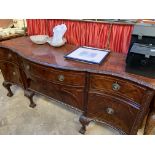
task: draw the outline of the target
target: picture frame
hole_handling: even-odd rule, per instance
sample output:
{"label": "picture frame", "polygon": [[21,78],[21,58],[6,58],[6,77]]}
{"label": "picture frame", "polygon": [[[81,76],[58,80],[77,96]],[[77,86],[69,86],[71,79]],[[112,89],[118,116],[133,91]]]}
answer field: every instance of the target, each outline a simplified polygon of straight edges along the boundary
{"label": "picture frame", "polygon": [[101,64],[103,62],[110,52],[109,50],[96,48],[84,46],[80,47],[79,47],[73,51],[68,54],[64,56],[64,58],[77,61],[88,63],[93,64]]}

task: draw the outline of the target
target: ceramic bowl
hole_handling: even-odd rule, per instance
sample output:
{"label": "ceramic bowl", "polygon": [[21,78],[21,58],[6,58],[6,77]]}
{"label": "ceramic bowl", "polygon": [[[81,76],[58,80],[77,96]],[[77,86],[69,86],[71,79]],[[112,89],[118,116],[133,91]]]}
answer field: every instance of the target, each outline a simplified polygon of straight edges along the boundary
{"label": "ceramic bowl", "polygon": [[31,41],[37,44],[45,44],[49,38],[49,36],[47,35],[32,35],[34,36],[30,36]]}

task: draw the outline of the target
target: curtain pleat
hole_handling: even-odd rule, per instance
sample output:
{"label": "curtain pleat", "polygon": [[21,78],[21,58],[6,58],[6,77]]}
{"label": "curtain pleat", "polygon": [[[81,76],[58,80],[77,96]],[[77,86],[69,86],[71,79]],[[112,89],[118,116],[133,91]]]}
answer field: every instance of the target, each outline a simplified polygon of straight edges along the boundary
{"label": "curtain pleat", "polygon": [[112,24],[112,28],[110,38],[110,50],[113,51],[121,53],[127,53],[130,43],[131,39],[131,35],[133,30],[133,26],[131,25],[126,25],[114,24],[113,26]]}
{"label": "curtain pleat", "polygon": [[[56,25],[61,24],[66,24],[67,28],[67,32],[65,34],[65,38],[67,39],[67,43],[76,45],[81,46],[89,46],[99,48],[107,48],[108,36],[110,29],[110,24],[108,23],[99,23],[83,21],[77,21],[58,19],[27,19],[27,31],[28,35],[46,34],[50,36],[54,35],[53,34],[53,29]],[[109,46],[110,50],[115,51],[113,52],[127,53],[131,38],[131,34],[133,29],[133,25],[113,24],[111,28],[111,31],[109,39]]]}
{"label": "curtain pleat", "polygon": [[47,20],[45,19],[27,19],[27,31],[28,35],[47,35],[48,34],[47,27]]}

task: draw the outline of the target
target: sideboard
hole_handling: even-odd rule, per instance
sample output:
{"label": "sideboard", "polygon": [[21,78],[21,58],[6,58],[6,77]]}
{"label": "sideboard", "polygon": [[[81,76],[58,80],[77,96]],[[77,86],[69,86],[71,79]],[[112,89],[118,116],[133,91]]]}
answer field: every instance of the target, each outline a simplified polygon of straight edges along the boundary
{"label": "sideboard", "polygon": [[100,65],[83,63],[65,59],[64,56],[65,55],[77,48],[77,46],[67,44],[59,48],[54,48],[47,44],[39,45],[32,43],[29,37],[22,37],[0,42],[0,67],[4,80],[3,85],[8,91],[7,96],[11,97],[13,94],[10,87],[15,84],[23,88],[25,96],[29,98],[30,102],[30,107],[34,108],[36,105],[33,100],[33,96],[38,93],[66,104],[82,113],[79,120],[82,125],[79,133],[85,134],[86,128],[90,121],[97,121],[108,125],[117,130],[122,134],[137,134],[138,129],[142,126],[144,119],[146,118],[145,130],[144,134],[150,134],[155,124],[155,101],[154,97],[155,85],[155,79],[145,77],[128,73],[125,70],[125,63],[126,55],[118,53],[111,52],[104,62]]}

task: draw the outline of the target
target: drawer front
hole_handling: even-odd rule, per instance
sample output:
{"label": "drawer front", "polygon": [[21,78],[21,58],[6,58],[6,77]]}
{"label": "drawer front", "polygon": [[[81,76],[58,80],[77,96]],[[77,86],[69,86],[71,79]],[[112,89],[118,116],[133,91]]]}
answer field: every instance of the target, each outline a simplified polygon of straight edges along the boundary
{"label": "drawer front", "polygon": [[14,53],[11,51],[7,49],[1,48],[0,49],[0,61],[6,61],[13,62],[17,64],[18,64],[17,57],[16,53]]}
{"label": "drawer front", "polygon": [[33,75],[40,78],[51,82],[56,83],[67,85],[70,85],[84,87],[85,83],[85,73],[80,72],[68,71],[56,69],[46,67],[36,64],[29,62],[24,61],[24,66],[26,74],[30,76]]}
{"label": "drawer front", "polygon": [[121,79],[114,77],[102,75],[91,75],[90,80],[90,90],[94,90],[103,91],[101,90],[108,92],[113,93],[118,95],[129,99],[140,104],[142,98],[146,90],[146,88],[140,86],[126,80]]}
{"label": "drawer front", "polygon": [[36,91],[53,98],[64,103],[68,104],[81,110],[83,110],[84,94],[84,90],[79,88],[75,88],[67,86],[63,86],[58,84],[54,84],[46,81],[39,78],[33,77],[33,76],[29,79],[28,80],[28,88]]}
{"label": "drawer front", "polygon": [[56,99],[57,100],[62,101],[62,99],[58,92],[59,92],[59,87],[56,87],[53,83],[53,85],[50,84],[46,81],[44,81],[38,78],[32,76],[32,77],[27,80],[28,82],[28,89],[31,89],[38,92],[51,97]]}
{"label": "drawer front", "polygon": [[123,131],[129,135],[133,126],[139,111],[139,109],[129,105],[127,103],[120,100],[109,95],[103,94],[102,95],[91,92],[88,96],[88,117],[96,119],[100,121],[106,122],[108,124]]}
{"label": "drawer front", "polygon": [[19,67],[16,65],[11,63],[5,62],[4,63],[0,63],[0,68],[2,72],[3,76],[5,80],[5,81],[10,82],[21,85],[23,85],[22,82],[22,80],[20,74]]}

